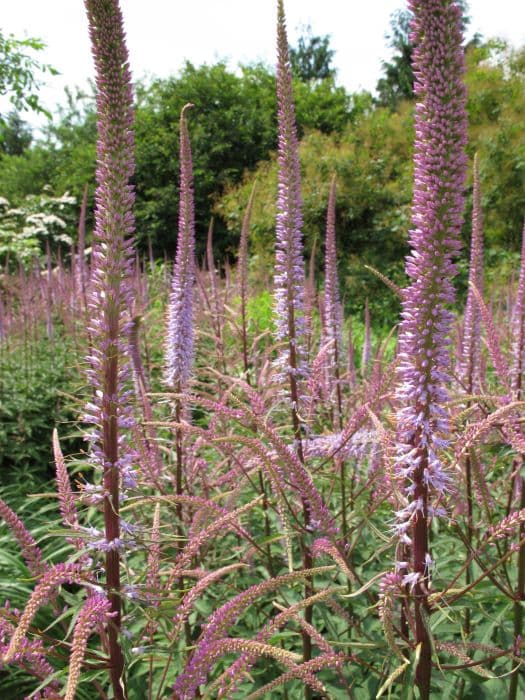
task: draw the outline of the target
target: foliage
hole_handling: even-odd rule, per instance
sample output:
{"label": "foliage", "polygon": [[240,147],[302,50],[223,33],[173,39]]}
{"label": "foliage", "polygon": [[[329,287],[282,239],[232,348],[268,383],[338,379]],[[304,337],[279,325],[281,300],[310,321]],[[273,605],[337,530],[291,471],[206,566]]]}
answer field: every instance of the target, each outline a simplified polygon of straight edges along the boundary
{"label": "foliage", "polygon": [[79,440],[72,422],[75,416],[70,397],[74,392],[78,382],[75,378],[75,368],[72,362],[72,342],[67,336],[50,341],[47,337],[36,340],[28,336],[23,340],[4,342],[0,349],[0,483],[5,484],[16,482],[23,484],[33,483],[50,478],[53,472],[50,456],[50,427],[60,426],[64,434],[73,435],[67,441],[73,452],[79,449]]}
{"label": "foliage", "polygon": [[[176,228],[176,203],[178,199],[178,162],[176,157],[178,138],[177,116],[184,103],[194,103],[191,129],[194,163],[198,256],[203,254],[205,237],[213,203],[226,187],[240,180],[245,170],[254,168],[259,161],[266,159],[275,147],[275,78],[272,72],[262,64],[242,67],[240,76],[230,72],[224,63],[195,67],[188,62],[178,77],[153,83],[150,87],[139,89],[136,118],[137,198],[136,212],[139,244],[149,238],[157,252],[174,250],[174,232]],[[332,81],[323,81],[314,85],[297,84],[298,118],[304,129],[309,126],[328,131],[341,129],[348,119],[348,97],[343,88],[336,87]],[[236,249],[235,240],[225,230],[221,220],[215,222],[214,241],[223,256]]]}
{"label": "foliage", "polygon": [[[399,102],[396,112],[381,107],[369,108],[365,100],[363,109],[343,131],[331,135],[309,134],[303,139],[300,152],[304,182],[303,190],[306,246],[308,252],[324,230],[328,182],[332,172],[337,176],[337,223],[338,249],[343,252],[340,270],[347,309],[354,313],[363,306],[366,297],[370,297],[373,322],[383,322],[395,312],[397,302],[393,296],[386,300],[381,293],[381,283],[363,267],[368,263],[403,286],[402,261],[407,251],[405,244],[408,228],[411,191],[412,103]],[[469,128],[469,154],[479,153],[487,238],[494,249],[490,262],[498,266],[498,257],[510,249],[517,252],[525,202],[525,156],[521,115],[525,110],[525,85],[524,50],[511,51],[505,43],[491,42],[483,46],[471,45],[467,52],[467,73]],[[229,189],[215,206],[232,233],[238,231],[253,182],[257,180],[257,193],[253,213],[252,251],[268,261],[273,247],[274,207],[272,199],[276,190],[276,164],[273,160],[261,163],[253,175],[246,176],[242,185]],[[472,208],[469,192],[465,221],[469,221]],[[464,244],[470,239],[468,223],[463,232]],[[459,281],[460,289],[465,290],[466,278],[464,273]],[[466,270],[466,251],[460,265]]]}
{"label": "foliage", "polygon": [[[194,145],[198,257],[203,255],[206,233],[213,208],[215,217],[214,247],[220,259],[234,256],[245,197],[240,198],[233,219],[220,201],[225,191],[230,202],[236,185],[270,156],[275,147],[275,77],[264,65],[245,66],[238,76],[220,64],[197,67],[188,64],[177,77],[138,87],[136,123],[137,193],[136,213],[139,245],[144,250],[151,239],[155,254],[174,253],[178,194],[178,163],[177,159],[178,111],[188,100],[195,103],[190,134]],[[468,69],[466,79],[469,89],[470,155],[478,149],[487,207],[487,235],[496,248],[517,250],[523,207],[523,142],[520,138],[525,76],[521,51],[512,52],[502,43],[489,43],[484,46],[471,44],[467,53]],[[27,194],[38,194],[47,183],[57,197],[68,189],[80,201],[85,183],[90,183],[88,211],[92,211],[96,121],[92,96],[70,94],[58,121],[48,127],[45,142],[37,142],[21,154],[4,154],[0,174],[0,194],[16,207]],[[371,96],[366,93],[350,95],[330,79],[308,82],[294,81],[298,127],[301,136],[315,128],[332,137],[329,153],[335,153],[339,143],[353,138],[357,149],[362,130],[373,130],[383,145],[382,159],[393,164],[387,168],[395,179],[400,150],[408,156],[408,138],[398,145],[389,135],[398,117],[392,115],[393,126],[381,108],[376,116]],[[396,231],[407,223],[406,215],[397,211],[397,204],[410,201],[409,182],[406,177],[388,185],[398,191],[400,197],[384,202],[380,196],[365,221],[351,215],[353,235],[372,244],[367,257],[374,267],[379,261],[373,245],[383,238],[385,229]],[[376,160],[363,158],[357,175],[352,181],[361,193],[378,179]],[[404,248],[398,248],[396,259],[388,260],[387,274],[397,277]],[[369,278],[368,273],[356,269],[356,285],[361,288]],[[265,227],[266,250],[272,246],[269,226]],[[260,165],[257,177],[263,177],[269,166]],[[408,108],[401,102],[397,106],[403,118]],[[339,199],[347,189],[344,181],[340,181]],[[318,217],[316,231],[322,230],[322,217]],[[323,202],[318,198],[316,209],[322,211]],[[365,296],[355,288],[351,295]],[[88,217],[88,231],[93,220]]]}
{"label": "foliage", "polygon": [[[48,115],[48,113],[41,104],[38,97],[38,89],[41,83],[41,75],[48,73],[55,76],[58,72],[48,64],[43,64],[34,57],[32,52],[42,50],[46,45],[40,40],[35,38],[17,39],[11,34],[7,35],[0,29],[0,95],[8,95],[11,103],[16,110],[30,110]],[[0,114],[0,124],[5,120]]]}
{"label": "foliage", "polygon": [[[150,240],[157,255],[174,252],[178,195],[178,115],[182,106],[188,102],[193,103],[192,134],[195,168],[197,243],[198,256],[202,254],[213,203],[227,186],[239,181],[246,169],[252,169],[275,149],[275,77],[272,70],[261,64],[241,67],[240,73],[229,70],[223,61],[214,65],[197,67],[188,62],[176,77],[137,86],[136,129],[136,214],[139,246],[144,250]],[[38,192],[47,183],[57,195],[68,189],[80,201],[85,183],[90,184],[90,205],[93,201],[92,185],[96,159],[94,143],[96,124],[93,99],[89,96],[69,94],[57,122],[45,127],[46,138],[21,154],[4,155],[0,175],[0,194],[16,204],[27,194]],[[327,133],[343,129],[356,109],[346,91],[331,79],[309,83],[296,82],[297,109],[300,129],[316,128]],[[222,221],[215,222],[215,245],[223,257],[236,249],[236,243],[226,230]]]}
{"label": "foliage", "polygon": [[509,250],[519,251],[520,233],[525,207],[525,145],[522,135],[521,121],[525,108],[525,47],[513,51],[505,42],[493,41],[481,46],[472,46],[467,53],[467,66],[466,81],[468,92],[469,136],[471,154],[477,151],[479,155],[481,178],[483,185],[486,228],[488,241],[503,252]]}
{"label": "foliage", "polygon": [[388,46],[395,51],[390,61],[383,61],[382,68],[384,76],[379,79],[376,87],[378,105],[395,109],[401,100],[412,99],[414,79],[411,63],[413,48],[410,38],[410,29],[411,13],[406,10],[399,10],[391,17],[391,34],[387,35]]}
{"label": "foliage", "polygon": [[32,141],[32,132],[29,126],[21,118],[18,112],[14,111],[7,114],[7,120],[0,124],[0,149],[4,154],[15,155],[22,155],[29,147]]}
{"label": "foliage", "polygon": [[299,39],[296,47],[290,47],[289,54],[290,63],[293,76],[304,82],[308,82],[314,80],[321,80],[334,79],[336,72],[332,65],[332,63],[335,52],[330,46],[330,36],[313,36],[311,27],[307,26],[303,31]]}
{"label": "foliage", "polygon": [[274,143],[271,92],[271,76],[261,67],[245,71],[241,77],[229,71],[224,63],[196,68],[188,62],[177,78],[154,82],[150,87],[139,88],[136,118],[136,154],[137,214],[139,242],[151,239],[157,252],[174,251],[177,224],[178,178],[178,116],[183,105],[191,101],[195,106],[192,116],[192,131],[195,177],[195,194],[197,206],[198,254],[202,255],[205,232],[208,226],[212,199],[230,180],[238,179],[244,170],[267,156]]}

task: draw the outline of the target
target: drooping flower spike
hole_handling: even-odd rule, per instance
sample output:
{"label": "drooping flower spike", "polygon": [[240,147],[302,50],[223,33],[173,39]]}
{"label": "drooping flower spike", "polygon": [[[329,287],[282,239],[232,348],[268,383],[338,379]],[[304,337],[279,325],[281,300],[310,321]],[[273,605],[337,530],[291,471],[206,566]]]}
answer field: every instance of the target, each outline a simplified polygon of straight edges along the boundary
{"label": "drooping flower spike", "polygon": [[90,636],[98,625],[106,623],[109,615],[110,617],[110,602],[104,594],[98,593],[94,593],[88,597],[80,611],[76,621],[72,644],[72,651],[69,663],[69,672],[66,690],[64,696],[65,700],[75,700],[76,691],[80,678],[81,670],[87,648],[87,643]]}

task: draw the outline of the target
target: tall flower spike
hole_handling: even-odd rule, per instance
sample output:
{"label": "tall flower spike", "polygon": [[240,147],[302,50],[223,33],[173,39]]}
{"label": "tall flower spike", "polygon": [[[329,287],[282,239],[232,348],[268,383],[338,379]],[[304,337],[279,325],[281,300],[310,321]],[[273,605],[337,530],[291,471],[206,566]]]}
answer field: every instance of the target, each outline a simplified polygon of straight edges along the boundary
{"label": "tall flower spike", "polygon": [[132,406],[125,386],[130,376],[130,364],[126,339],[130,328],[129,311],[132,307],[132,277],[134,220],[132,212],[134,193],[129,181],[134,171],[133,150],[133,117],[131,79],[122,18],[118,0],[85,0],[96,75],[98,122],[95,226],[88,308],[90,319],[89,329],[93,345],[90,357],[88,374],[94,389],[94,398],[88,406],[88,420],[97,426],[90,437],[95,464],[103,471],[106,581],[114,622],[108,629],[111,679],[115,698],[122,700],[124,696],[121,684],[123,658],[118,639],[120,624],[120,548],[112,543],[120,543],[119,501],[121,485],[125,488],[134,486],[133,455],[122,430],[133,426]]}
{"label": "tall flower spike", "polygon": [[172,280],[168,316],[167,329],[165,379],[168,386],[178,392],[185,392],[191,373],[193,354],[193,291],[195,275],[194,255],[195,245],[194,205],[193,190],[192,156],[185,112],[194,105],[186,104],[181,111],[180,122],[180,185],[179,226],[177,244],[176,260]]}
{"label": "tall flower spike", "polygon": [[397,529],[406,547],[412,547],[412,562],[403,568],[405,586],[409,584],[415,602],[416,643],[421,645],[421,654],[416,673],[416,681],[422,698],[428,698],[431,672],[431,645],[424,619],[431,561],[428,542],[427,522],[434,513],[431,503],[433,493],[441,494],[447,489],[448,479],[441,462],[440,453],[447,444],[448,418],[443,406],[448,397],[445,385],[449,380],[448,335],[453,315],[445,308],[455,298],[451,280],[456,271],[451,259],[459,251],[464,198],[463,194],[466,166],[465,148],[467,128],[465,105],[465,88],[462,82],[464,67],[460,10],[455,0],[410,0],[409,5],[414,14],[412,39],[415,46],[413,57],[416,97],[416,120],[414,192],[410,241],[412,249],[406,260],[406,272],[412,282],[404,292],[399,340],[400,382],[396,393],[400,406],[398,413],[398,447],[397,476],[404,484],[408,505],[399,512]]}
{"label": "tall flower spike", "polygon": [[[277,364],[281,383],[297,384],[292,379],[299,378],[306,373],[305,360],[304,296],[305,282],[302,235],[302,207],[297,135],[291,73],[283,4],[282,0],[278,0],[278,22],[277,45],[278,53],[277,76],[278,126],[278,189],[276,231],[276,256],[274,285],[277,338],[283,345]],[[298,404],[297,387],[291,386],[292,403]]]}
{"label": "tall flower spike", "polygon": [[368,371],[371,359],[371,324],[368,298],[365,299],[364,318],[364,336],[362,349],[361,368],[361,373],[364,377]]}
{"label": "tall flower spike", "polygon": [[256,185],[254,181],[246,209],[241,230],[240,241],[238,256],[238,283],[240,303],[242,330],[243,361],[244,371],[244,377],[247,383],[251,383],[250,379],[248,351],[247,318],[248,288],[248,242],[252,209]]}
{"label": "tall flower spike", "polygon": [[510,371],[511,389],[514,400],[523,400],[523,375],[525,367],[525,224],[524,224],[522,241],[521,262],[517,294],[514,304],[512,316],[512,352],[511,356],[513,360]]}
{"label": "tall flower spike", "polygon": [[77,254],[77,266],[76,273],[78,276],[78,285],[80,289],[82,304],[86,305],[86,290],[88,270],[86,265],[85,250],[86,221],[88,192],[87,183],[84,187],[79,218],[77,234],[78,245]]}
{"label": "tall flower spike", "polygon": [[341,357],[343,317],[339,291],[339,282],[337,272],[336,233],[335,229],[336,181],[334,176],[331,182],[327,214],[325,246],[325,270],[324,307],[324,325],[326,341],[331,341],[330,358],[330,375],[335,381],[337,395],[338,413],[340,417],[342,407],[339,377]]}
{"label": "tall flower spike", "polygon": [[483,227],[478,157],[476,153],[473,169],[473,201],[471,242],[469,276],[469,287],[464,315],[463,332],[460,360],[458,364],[458,375],[468,395],[474,393],[478,390],[480,382],[481,354],[481,316],[472,285],[473,284],[481,294],[483,286]]}
{"label": "tall flower spike", "polygon": [[[523,384],[525,361],[525,226],[524,224],[522,243],[521,264],[518,285],[517,295],[514,303],[512,319],[512,363],[510,373],[511,397],[516,400],[523,400],[524,391]],[[522,543],[519,548],[518,561],[518,576],[514,607],[514,635],[517,645],[523,634],[523,619],[522,602],[525,596],[525,547]],[[520,494],[520,510],[525,511],[525,478],[523,474],[523,450],[515,460],[517,476],[512,488]],[[514,672],[511,678],[509,692],[509,699],[514,700],[518,695],[518,673]],[[522,522],[517,539],[521,540],[525,535],[525,526]],[[516,431],[518,435],[523,436],[523,431]]]}

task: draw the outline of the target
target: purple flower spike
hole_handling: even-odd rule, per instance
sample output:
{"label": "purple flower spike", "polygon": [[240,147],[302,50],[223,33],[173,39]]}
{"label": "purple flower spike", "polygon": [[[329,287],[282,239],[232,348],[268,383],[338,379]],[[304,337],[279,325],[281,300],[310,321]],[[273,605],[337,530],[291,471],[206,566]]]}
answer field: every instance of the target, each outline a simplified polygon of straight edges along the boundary
{"label": "purple flower spike", "polygon": [[513,309],[512,320],[512,356],[513,360],[510,372],[512,396],[517,400],[523,400],[523,376],[525,365],[525,225],[524,223],[522,242],[521,263],[517,294]]}
{"label": "purple flower spike", "polygon": [[37,577],[46,571],[47,566],[42,560],[42,553],[37,543],[22,521],[10,507],[0,498],[0,519],[3,520],[10,529],[18,543],[21,549],[22,555],[32,576]]}
{"label": "purple flower spike", "polygon": [[[414,65],[416,78],[415,91],[419,101],[416,107],[415,178],[413,213],[413,229],[410,233],[411,251],[406,262],[406,271],[412,281],[404,294],[399,342],[400,382],[397,393],[401,406],[398,414],[399,436],[397,473],[407,484],[406,492],[411,504],[423,499],[422,518],[428,515],[427,499],[429,491],[441,492],[446,488],[447,478],[443,471],[439,455],[446,442],[448,422],[443,405],[448,399],[444,384],[449,380],[448,334],[452,316],[445,306],[455,299],[451,278],[457,273],[451,257],[458,252],[464,198],[463,193],[466,165],[464,149],[466,140],[465,89],[461,79],[464,69],[461,31],[460,12],[454,1],[446,0],[411,0],[410,5],[414,13],[413,38],[416,42]],[[401,521],[407,518],[419,509],[406,509]]]}
{"label": "purple flower spike", "polygon": [[472,226],[469,277],[469,289],[465,308],[461,354],[457,369],[459,377],[467,393],[471,394],[478,390],[480,384],[481,362],[481,315],[472,284],[481,294],[483,286],[483,227],[478,157],[476,153],[474,161]]}
{"label": "purple flower spike", "polygon": [[186,111],[194,105],[188,104],[182,108],[180,119],[180,190],[179,225],[176,260],[173,274],[168,315],[165,378],[167,384],[177,392],[185,392],[190,377],[193,359],[193,289],[195,276],[194,265],[195,233],[192,164],[192,155],[186,119]]}
{"label": "purple flower spike", "polygon": [[404,559],[411,549],[411,559],[400,572],[414,599],[416,644],[421,644],[420,658],[416,671],[416,680],[421,696],[427,698],[430,691],[431,665],[431,644],[423,615],[428,612],[427,593],[430,576],[429,570],[428,519],[437,512],[431,505],[432,496],[448,490],[449,478],[443,468],[440,454],[448,443],[448,416],[444,406],[448,397],[446,389],[450,361],[448,349],[452,315],[446,307],[455,299],[451,280],[457,271],[451,259],[459,251],[464,197],[463,191],[466,171],[465,145],[467,137],[466,94],[462,79],[464,68],[460,10],[455,0],[410,0],[409,5],[414,14],[412,40],[415,46],[413,57],[416,103],[414,193],[410,242],[412,249],[406,260],[406,271],[411,281],[403,295],[402,316],[399,339],[400,381],[397,391],[399,405],[398,415],[397,476],[404,485],[406,504],[397,514],[397,531],[404,545],[400,549]]}
{"label": "purple flower spike", "polygon": [[120,575],[120,552],[114,545],[121,541],[119,512],[120,490],[133,487],[135,483],[133,464],[135,456],[127,441],[126,430],[134,426],[130,391],[125,388],[131,373],[128,336],[131,325],[129,315],[132,304],[134,219],[132,212],[134,194],[130,179],[134,171],[132,89],[122,17],[118,0],[85,0],[96,75],[98,121],[95,228],[93,238],[92,269],[88,301],[89,329],[93,347],[88,360],[90,367],[88,374],[94,389],[93,399],[87,408],[88,420],[97,426],[90,437],[94,461],[103,471],[104,501],[104,536],[108,546],[105,556],[106,583],[114,624],[108,628],[108,642],[110,674],[114,697],[118,700],[124,700],[121,678],[124,671],[124,661],[118,637],[121,622]]}
{"label": "purple flower spike", "polygon": [[[122,429],[134,425],[129,391],[124,390],[131,371],[127,339],[130,324],[129,311],[132,305],[132,280],[134,219],[132,212],[134,193],[129,181],[134,172],[133,149],[133,121],[131,79],[120,10],[117,0],[85,0],[96,73],[98,123],[95,226],[93,235],[92,272],[88,297],[89,331],[93,346],[87,359],[89,367],[87,374],[95,392],[86,409],[85,421],[97,426],[90,436],[93,461],[102,469],[107,482],[111,470],[116,470],[124,480],[129,479],[131,469],[129,455],[121,436]],[[112,492],[108,482],[105,487]]]}
{"label": "purple flower spike", "polygon": [[[282,383],[290,382],[290,378],[301,378],[306,372],[304,301],[305,280],[302,235],[302,207],[297,135],[291,73],[283,3],[278,1],[278,47],[277,83],[278,121],[278,189],[276,231],[276,256],[274,285],[277,339],[283,342],[283,347],[277,361],[278,377]],[[292,397],[294,403],[298,397]]]}
{"label": "purple flower spike", "polygon": [[328,205],[325,244],[325,284],[323,301],[324,319],[324,333],[326,342],[331,342],[329,370],[330,376],[334,383],[337,393],[338,413],[341,414],[341,403],[339,375],[339,367],[341,358],[342,342],[343,315],[340,299],[339,284],[337,269],[336,232],[335,226],[336,204],[336,180],[334,175],[331,182]]}

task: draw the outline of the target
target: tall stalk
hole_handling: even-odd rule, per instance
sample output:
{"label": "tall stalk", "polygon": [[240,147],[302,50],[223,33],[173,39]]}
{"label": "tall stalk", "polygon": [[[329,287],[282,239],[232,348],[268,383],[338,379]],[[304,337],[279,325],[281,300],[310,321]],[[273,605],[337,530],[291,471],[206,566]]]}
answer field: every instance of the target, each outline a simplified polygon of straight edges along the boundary
{"label": "tall stalk", "polygon": [[241,323],[242,350],[244,377],[246,382],[251,386],[250,367],[248,352],[248,324],[247,313],[248,291],[248,243],[250,223],[256,183],[254,183],[246,209],[241,230],[238,260],[238,284],[240,301]]}
{"label": "tall stalk", "polygon": [[[513,362],[510,373],[512,398],[518,401],[523,400],[523,375],[525,367],[524,357],[525,353],[525,226],[523,228],[521,263],[517,294],[513,310],[512,329],[512,354]],[[518,570],[513,610],[514,616],[514,634],[517,649],[522,638],[524,617],[523,608],[525,601],[525,545],[521,544],[518,553]],[[519,510],[525,508],[525,478],[522,474],[523,468],[524,454],[518,454],[514,465],[516,478],[512,480],[511,489],[517,489],[520,494]],[[509,691],[509,700],[516,700],[518,693],[519,669],[516,669],[511,677]],[[522,523],[519,530],[519,542],[525,535],[525,524]]]}
{"label": "tall stalk", "polygon": [[412,38],[415,44],[413,59],[416,98],[416,121],[414,193],[410,239],[412,250],[406,261],[406,271],[411,281],[404,293],[399,340],[400,378],[397,394],[400,405],[398,413],[398,445],[397,476],[404,485],[406,504],[398,513],[397,529],[402,541],[410,548],[411,560],[397,563],[412,596],[415,626],[415,644],[419,651],[419,659],[416,669],[416,683],[423,700],[429,698],[431,677],[431,643],[428,626],[428,616],[431,612],[428,600],[432,562],[429,547],[429,521],[439,513],[432,504],[433,496],[442,494],[447,490],[449,479],[442,466],[440,453],[448,443],[448,417],[444,407],[450,360],[447,347],[452,315],[446,307],[455,299],[451,279],[457,273],[451,259],[459,250],[464,198],[463,191],[466,167],[465,147],[466,135],[465,89],[461,79],[464,69],[460,10],[455,0],[410,0],[409,5],[414,14]]}
{"label": "tall stalk", "polygon": [[[186,104],[181,111],[180,120],[180,186],[179,215],[176,258],[173,272],[168,313],[166,349],[165,354],[165,382],[178,395],[175,400],[175,419],[178,425],[184,417],[185,406],[181,395],[187,390],[192,371],[194,339],[193,320],[193,295],[195,279],[195,232],[192,153],[187,123],[186,114],[193,104]],[[184,469],[184,458],[183,431],[178,427],[175,432],[175,493],[179,496],[183,494]],[[181,502],[176,504],[177,523],[176,530],[178,535],[177,548],[179,552],[183,550],[183,507]],[[184,626],[187,647],[191,646],[190,629],[187,621]],[[184,577],[178,577],[178,585],[181,595],[184,588]]]}
{"label": "tall stalk", "polygon": [[[473,202],[471,243],[469,273],[469,289],[464,313],[463,332],[460,356],[457,369],[459,379],[467,396],[466,406],[467,410],[472,404],[471,395],[480,390],[481,376],[481,316],[472,285],[481,292],[483,285],[483,226],[478,157],[476,153],[474,160],[473,173]],[[472,550],[474,533],[473,512],[474,494],[473,489],[472,458],[470,450],[466,456],[464,466],[467,506],[467,529],[468,557]],[[470,634],[471,630],[470,610],[468,605],[465,610],[464,631],[467,638]],[[466,584],[470,585],[472,578],[472,565],[466,567]]]}
{"label": "tall stalk", "polygon": [[[301,188],[300,181],[297,131],[283,2],[278,0],[277,37],[278,62],[277,67],[278,137],[278,188],[276,234],[275,300],[277,339],[283,343],[277,363],[280,383],[287,387],[295,449],[300,462],[304,465],[304,457],[302,443],[304,427],[300,415],[300,407],[303,402],[301,391],[301,382],[306,372],[306,362],[304,300],[305,281],[302,236]],[[304,663],[312,658],[312,640],[307,631],[302,630]],[[312,568],[313,558],[309,546],[302,541],[304,569]],[[306,531],[310,528],[311,519],[307,501],[303,496],[303,518]],[[313,582],[310,578],[305,581],[305,598],[313,594]],[[310,624],[312,620],[312,606],[305,608],[305,621]],[[305,700],[311,699],[311,689],[305,685]]]}
{"label": "tall stalk", "polygon": [[[335,409],[333,413],[333,430],[343,431],[343,402],[340,371],[342,343],[343,314],[340,300],[337,270],[335,218],[336,212],[336,180],[334,175],[331,182],[327,211],[326,236],[325,241],[325,284],[323,304],[324,312],[324,331],[326,341],[331,343],[329,357],[329,372],[332,391],[335,395]],[[339,473],[341,496],[342,533],[345,543],[348,534],[346,481],[347,477],[345,460],[337,455],[335,459],[336,468]]]}
{"label": "tall stalk", "polygon": [[134,171],[133,152],[133,121],[131,81],[121,13],[118,0],[85,0],[96,73],[98,122],[96,203],[91,285],[88,300],[90,319],[89,329],[93,346],[90,357],[88,374],[95,390],[93,401],[88,407],[89,419],[98,426],[91,436],[93,461],[103,472],[104,499],[103,504],[105,537],[100,547],[105,553],[106,584],[112,618],[108,629],[110,674],[114,696],[119,700],[125,699],[124,661],[119,639],[121,624],[121,547],[119,507],[121,486],[132,485],[131,452],[123,438],[123,429],[132,423],[131,406],[123,387],[129,377],[129,364],[125,342],[131,305],[132,234],[135,228],[132,210],[134,195],[129,181]]}

